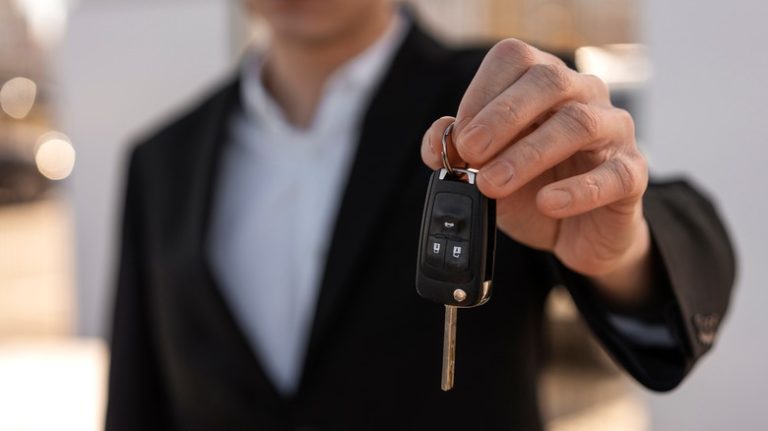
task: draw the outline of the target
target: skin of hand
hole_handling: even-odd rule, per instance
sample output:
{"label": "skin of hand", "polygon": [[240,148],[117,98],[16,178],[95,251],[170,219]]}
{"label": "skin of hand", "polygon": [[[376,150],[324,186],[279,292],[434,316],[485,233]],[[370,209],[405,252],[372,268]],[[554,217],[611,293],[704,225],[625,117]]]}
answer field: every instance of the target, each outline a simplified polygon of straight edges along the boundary
{"label": "skin of hand", "polygon": [[637,304],[649,295],[652,274],[650,233],[642,210],[642,197],[647,187],[648,171],[646,160],[636,146],[633,120],[629,113],[611,105],[607,86],[597,77],[579,73],[569,68],[558,58],[515,39],[507,39],[496,44],[487,54],[462,99],[456,117],[443,117],[434,122],[425,134],[421,149],[423,161],[434,170],[441,167],[441,138],[448,125],[455,121],[449,148],[449,158],[453,166],[467,165],[479,170],[477,185],[482,194],[497,200],[497,227],[516,241],[534,248],[550,251],[568,268],[589,278],[607,298],[625,304]]}

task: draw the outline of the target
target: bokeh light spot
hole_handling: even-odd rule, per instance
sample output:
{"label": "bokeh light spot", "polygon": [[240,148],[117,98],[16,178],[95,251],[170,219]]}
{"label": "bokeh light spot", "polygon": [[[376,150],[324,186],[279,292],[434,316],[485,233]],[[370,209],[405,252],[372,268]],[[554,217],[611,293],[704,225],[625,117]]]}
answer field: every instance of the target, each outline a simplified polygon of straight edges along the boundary
{"label": "bokeh light spot", "polygon": [[35,153],[35,162],[40,173],[46,177],[53,180],[60,180],[69,176],[75,164],[75,151],[69,139],[61,133],[54,132],[45,135],[42,137]]}
{"label": "bokeh light spot", "polygon": [[34,104],[37,93],[37,86],[32,80],[22,77],[17,77],[9,80],[0,88],[0,106],[4,112],[13,118],[18,119],[22,119],[28,115]]}

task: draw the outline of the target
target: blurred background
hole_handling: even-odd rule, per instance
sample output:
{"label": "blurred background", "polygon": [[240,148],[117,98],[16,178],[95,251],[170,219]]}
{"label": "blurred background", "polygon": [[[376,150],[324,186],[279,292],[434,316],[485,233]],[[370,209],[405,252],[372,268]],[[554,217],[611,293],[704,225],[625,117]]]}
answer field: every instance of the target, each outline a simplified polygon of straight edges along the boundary
{"label": "blurred background", "polygon": [[[96,430],[102,427],[108,353],[104,339],[109,330],[118,227],[126,154],[132,140],[200,95],[203,90],[229,74],[249,40],[263,40],[267,32],[261,23],[246,23],[237,0],[102,1],[74,0],[0,0],[0,430]],[[690,175],[714,196],[736,242],[740,261],[738,284],[731,309],[713,353],[703,360],[680,389],[665,395],[649,394],[620,374],[586,332],[566,293],[556,291],[550,302],[549,340],[550,362],[542,379],[542,402],[549,430],[768,430],[768,334],[768,264],[768,198],[768,141],[763,126],[768,115],[768,58],[762,49],[768,40],[767,3],[759,0],[720,2],[645,0],[412,0],[417,16],[436,33],[454,45],[517,37],[547,49],[573,55],[579,69],[600,76],[611,86],[615,103],[629,109],[636,117],[640,142],[657,177]]]}

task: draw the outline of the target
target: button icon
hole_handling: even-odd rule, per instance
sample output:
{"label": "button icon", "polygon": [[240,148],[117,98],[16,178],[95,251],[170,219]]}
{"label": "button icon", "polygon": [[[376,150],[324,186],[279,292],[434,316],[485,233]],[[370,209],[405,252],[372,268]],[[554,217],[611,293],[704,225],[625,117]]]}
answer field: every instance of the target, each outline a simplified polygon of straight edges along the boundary
{"label": "button icon", "polygon": [[462,247],[460,246],[454,246],[453,249],[452,253],[453,257],[458,259],[459,258],[461,257],[462,249]]}
{"label": "button icon", "polygon": [[446,251],[446,240],[431,236],[429,237],[428,248],[424,250],[426,263],[431,266],[437,268],[443,268]]}
{"label": "button icon", "polygon": [[462,241],[447,241],[447,248],[445,260],[446,264],[446,268],[450,269],[456,272],[461,272],[469,270],[469,255],[467,252],[468,242]]}

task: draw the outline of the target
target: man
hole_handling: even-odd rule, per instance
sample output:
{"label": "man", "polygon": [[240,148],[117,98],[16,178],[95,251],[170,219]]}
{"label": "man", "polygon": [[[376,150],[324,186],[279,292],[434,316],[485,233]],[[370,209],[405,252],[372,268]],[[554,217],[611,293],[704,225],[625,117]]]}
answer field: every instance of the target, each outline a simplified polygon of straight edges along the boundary
{"label": "man", "polygon": [[[729,300],[735,265],[728,239],[711,205],[683,181],[647,186],[647,165],[635,144],[632,117],[611,105],[605,84],[569,69],[556,57],[515,40],[503,40],[488,51],[447,49],[426,35],[389,0],[251,1],[248,9],[265,17],[274,32],[268,51],[247,57],[238,78],[136,148],[131,161],[125,210],[122,255],[113,332],[107,429],[124,429],[540,429],[536,387],[544,300],[554,284],[565,284],[592,329],[617,361],[643,385],[655,390],[673,389],[711,345]],[[498,237],[494,297],[484,307],[461,312],[456,387],[446,394],[439,389],[443,309],[416,296],[413,285],[420,216],[430,170],[440,167],[440,135],[455,121],[450,159],[479,169],[478,189],[497,200]]]}

